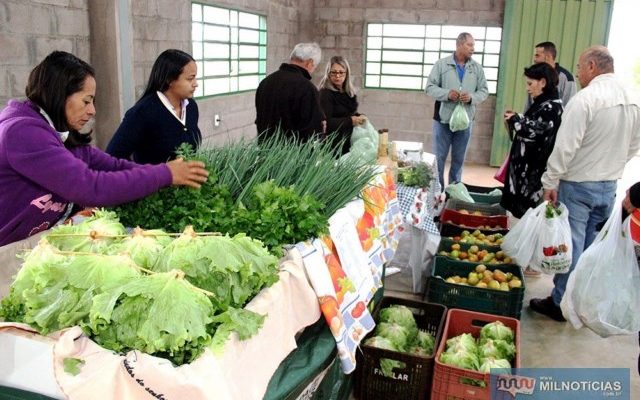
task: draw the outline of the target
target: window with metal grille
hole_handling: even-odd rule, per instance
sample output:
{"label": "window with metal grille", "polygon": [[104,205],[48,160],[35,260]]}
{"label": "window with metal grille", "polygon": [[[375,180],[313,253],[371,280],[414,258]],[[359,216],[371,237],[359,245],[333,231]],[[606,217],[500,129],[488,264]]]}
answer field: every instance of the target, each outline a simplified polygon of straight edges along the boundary
{"label": "window with metal grille", "polygon": [[260,81],[265,77],[266,69],[266,48],[267,36],[266,17],[261,15],[193,2],[192,7],[192,53],[197,65],[197,78],[199,85],[195,93],[195,97],[205,97],[251,90],[256,89]]}
{"label": "window with metal grille", "polygon": [[456,37],[463,32],[471,33],[475,41],[475,51],[472,58],[483,66],[490,94],[496,94],[502,27],[492,27],[415,24],[367,23],[365,54],[365,87],[372,88],[424,90],[432,67],[436,61],[452,54],[456,48]]}

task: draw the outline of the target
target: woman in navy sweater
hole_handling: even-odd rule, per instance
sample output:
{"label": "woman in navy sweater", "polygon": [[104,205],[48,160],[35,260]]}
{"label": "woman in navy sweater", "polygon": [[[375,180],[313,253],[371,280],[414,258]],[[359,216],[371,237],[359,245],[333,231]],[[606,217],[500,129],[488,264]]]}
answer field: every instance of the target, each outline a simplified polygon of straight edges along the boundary
{"label": "woman in navy sweater", "polygon": [[127,111],[123,120],[107,147],[107,152],[115,157],[127,159],[133,158],[135,162],[142,164],[158,164],[176,158],[176,148],[183,143],[190,143],[195,150],[201,142],[201,133],[198,127],[199,114],[197,104],[192,98],[198,84],[196,78],[197,68],[194,59],[187,53],[173,48],[161,53],[154,63],[146,89],[143,95],[133,107]]}

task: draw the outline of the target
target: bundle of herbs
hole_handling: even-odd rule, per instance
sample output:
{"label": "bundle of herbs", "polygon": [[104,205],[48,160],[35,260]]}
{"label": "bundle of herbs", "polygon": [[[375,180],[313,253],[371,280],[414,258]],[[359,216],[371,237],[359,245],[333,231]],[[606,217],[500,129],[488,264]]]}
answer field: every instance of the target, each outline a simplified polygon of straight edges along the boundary
{"label": "bundle of herbs", "polygon": [[331,142],[315,142],[297,143],[278,133],[259,144],[242,140],[219,148],[201,149],[196,153],[196,157],[212,167],[218,177],[218,182],[226,186],[236,203],[243,203],[252,192],[254,187],[266,181],[272,181],[278,187],[290,187],[301,196],[307,195],[311,196],[324,205],[322,213],[328,218],[350,201],[358,197],[363,188],[370,182],[377,173],[377,166],[365,162],[358,158],[337,160],[339,155]]}
{"label": "bundle of herbs", "polygon": [[407,186],[418,187],[425,187],[429,186],[434,177],[433,172],[430,166],[423,162],[416,162],[406,167],[400,168],[398,172],[398,182]]}
{"label": "bundle of herbs", "polygon": [[356,198],[377,173],[377,167],[365,163],[357,158],[338,161],[335,149],[328,143],[309,142],[301,144],[293,142],[278,134],[258,145],[255,141],[241,140],[218,148],[204,149],[195,152],[187,146],[182,146],[178,152],[181,157],[204,161],[210,174],[208,181],[198,190],[176,187],[166,188],[147,198],[120,206],[115,209],[124,225],[163,229],[174,232],[182,231],[186,225],[191,225],[198,231],[220,232],[235,235],[241,233],[262,241],[274,254],[280,254],[282,245],[295,243],[325,234],[328,226],[328,218],[350,201]]}

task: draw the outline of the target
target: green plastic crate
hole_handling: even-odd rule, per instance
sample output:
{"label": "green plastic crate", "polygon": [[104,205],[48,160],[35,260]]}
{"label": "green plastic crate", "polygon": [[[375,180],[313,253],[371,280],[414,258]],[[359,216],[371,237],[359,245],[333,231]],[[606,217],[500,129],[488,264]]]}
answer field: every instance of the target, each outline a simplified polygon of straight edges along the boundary
{"label": "green plastic crate", "polygon": [[[451,249],[451,245],[456,243],[460,244],[462,251],[468,252],[468,250],[473,244],[463,243],[457,242],[444,236],[441,240],[436,254],[439,254],[442,250],[449,252]],[[486,250],[490,252],[496,252],[501,251],[501,246],[477,245],[480,250]]]}
{"label": "green plastic crate", "polygon": [[457,308],[497,315],[501,315],[520,319],[525,289],[525,284],[520,266],[510,264],[502,264],[498,265],[486,264],[488,270],[493,271],[497,268],[506,273],[510,272],[522,281],[522,287],[504,291],[480,288],[444,282],[446,278],[456,275],[463,276],[474,270],[477,264],[451,260],[445,257],[436,256],[433,267],[432,274],[427,280],[426,301],[442,304],[450,308]]}
{"label": "green plastic crate", "polygon": [[497,194],[493,195],[489,193],[496,189],[503,190],[503,187],[487,187],[471,185],[463,183],[466,187],[471,197],[472,197],[476,203],[491,204],[499,203],[501,200],[502,194]]}

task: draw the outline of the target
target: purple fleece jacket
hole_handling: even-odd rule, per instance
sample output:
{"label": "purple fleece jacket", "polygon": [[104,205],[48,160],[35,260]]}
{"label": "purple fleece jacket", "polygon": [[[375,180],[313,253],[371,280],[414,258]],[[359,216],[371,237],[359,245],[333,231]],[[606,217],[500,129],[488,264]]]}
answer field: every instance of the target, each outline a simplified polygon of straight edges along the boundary
{"label": "purple fleece jacket", "polygon": [[37,106],[31,102],[11,100],[8,105],[0,114],[0,246],[20,240],[51,227],[62,217],[69,201],[84,206],[112,206],[132,201],[147,196],[172,183],[171,173],[166,164],[154,165],[142,165],[112,157],[100,150],[87,145],[69,149],[65,148],[58,134],[41,115]]}

